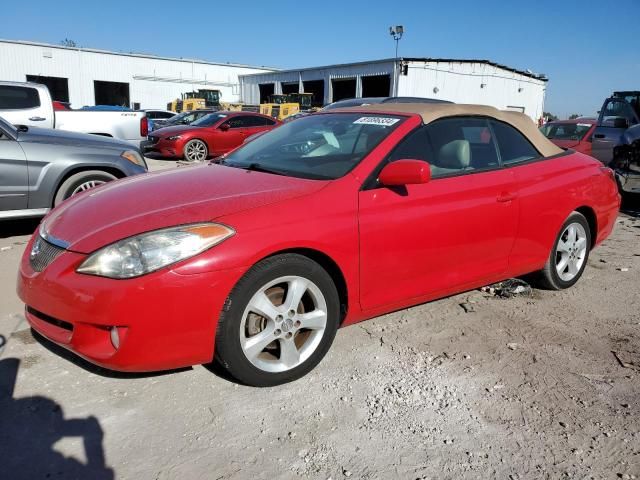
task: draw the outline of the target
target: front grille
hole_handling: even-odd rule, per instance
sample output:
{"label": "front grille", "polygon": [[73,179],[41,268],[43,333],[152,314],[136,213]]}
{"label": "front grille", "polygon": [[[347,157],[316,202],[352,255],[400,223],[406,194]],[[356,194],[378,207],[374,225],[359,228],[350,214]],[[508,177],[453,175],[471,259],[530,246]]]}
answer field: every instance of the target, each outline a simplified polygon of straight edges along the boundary
{"label": "front grille", "polygon": [[34,271],[41,272],[50,264],[63,252],[66,251],[64,249],[47,242],[38,235],[32,247],[29,258],[31,267]]}
{"label": "front grille", "polygon": [[71,323],[60,320],[45,314],[36,310],[31,307],[27,306],[26,309],[28,313],[36,317],[41,320],[57,327],[61,329],[66,330],[72,332],[73,330],[73,326]]}

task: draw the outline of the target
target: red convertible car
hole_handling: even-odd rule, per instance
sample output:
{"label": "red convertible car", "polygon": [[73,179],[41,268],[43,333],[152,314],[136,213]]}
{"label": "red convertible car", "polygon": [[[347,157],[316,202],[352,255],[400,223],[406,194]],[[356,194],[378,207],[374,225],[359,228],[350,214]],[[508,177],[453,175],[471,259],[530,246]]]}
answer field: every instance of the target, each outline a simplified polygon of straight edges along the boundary
{"label": "red convertible car", "polygon": [[145,152],[156,153],[164,157],[175,158],[183,158],[189,161],[201,161],[227,153],[243,143],[245,139],[257,133],[269,130],[281,123],[274,118],[257,113],[219,111],[207,115],[188,125],[180,125],[161,128],[151,133],[145,143]]}
{"label": "red convertible car", "polygon": [[339,328],[374,316],[535,271],[542,286],[553,289],[569,288],[582,276],[590,251],[612,232],[621,199],[611,170],[584,154],[561,150],[546,139],[526,115],[480,106],[458,105],[389,104],[322,112],[287,123],[233,151],[219,164],[164,171],[109,183],[67,200],[47,215],[30,241],[20,265],[17,292],[26,305],[26,317],[34,330],[91,362],[115,370],[147,372],[215,361],[241,382],[260,387],[294,380],[316,367],[328,350]]}

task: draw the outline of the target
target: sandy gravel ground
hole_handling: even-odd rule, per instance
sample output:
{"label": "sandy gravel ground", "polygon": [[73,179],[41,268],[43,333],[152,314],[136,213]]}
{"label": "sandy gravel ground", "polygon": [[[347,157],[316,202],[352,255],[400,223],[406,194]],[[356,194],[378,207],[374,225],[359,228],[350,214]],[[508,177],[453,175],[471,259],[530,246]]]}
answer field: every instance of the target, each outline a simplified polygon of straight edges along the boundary
{"label": "sandy gravel ground", "polygon": [[621,215],[612,238],[592,253],[585,275],[575,287],[563,292],[533,291],[531,295],[505,299],[474,291],[391,314],[340,330],[331,351],[315,371],[297,382],[276,388],[256,389],[237,385],[204,367],[151,375],[122,375],[97,370],[31,334],[21,313],[22,307],[14,292],[15,274],[20,256],[36,222],[0,224],[0,362],[0,478],[159,479],[325,479],[572,478],[640,478],[640,213],[630,210]]}

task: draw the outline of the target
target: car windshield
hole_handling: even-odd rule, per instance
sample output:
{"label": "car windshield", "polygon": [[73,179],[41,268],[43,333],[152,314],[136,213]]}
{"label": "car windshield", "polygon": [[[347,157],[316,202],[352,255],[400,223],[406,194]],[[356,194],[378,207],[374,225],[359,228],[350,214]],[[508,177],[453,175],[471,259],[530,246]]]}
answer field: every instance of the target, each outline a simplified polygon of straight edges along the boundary
{"label": "car windshield", "polygon": [[593,125],[589,123],[551,123],[541,127],[541,131],[548,139],[565,140],[581,140]]}
{"label": "car windshield", "polygon": [[357,113],[331,113],[310,115],[285,124],[257,138],[229,154],[221,163],[234,167],[259,170],[295,177],[314,179],[335,179],[341,177],[354,168],[367,154],[404,121],[404,116]]}
{"label": "car windshield", "polygon": [[0,126],[3,130],[7,131],[14,136],[16,136],[17,132],[17,128],[15,127],[11,124],[0,117]]}
{"label": "car windshield", "polygon": [[210,114],[206,115],[190,124],[196,126],[209,126],[213,125],[222,119],[227,117],[227,114],[215,113]]}

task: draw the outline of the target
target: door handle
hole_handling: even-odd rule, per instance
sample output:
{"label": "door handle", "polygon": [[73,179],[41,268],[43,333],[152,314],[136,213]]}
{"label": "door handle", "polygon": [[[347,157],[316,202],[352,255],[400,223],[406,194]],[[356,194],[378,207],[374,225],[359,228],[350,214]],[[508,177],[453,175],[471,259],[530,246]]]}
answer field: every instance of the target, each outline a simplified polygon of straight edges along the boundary
{"label": "door handle", "polygon": [[502,192],[502,193],[498,195],[496,199],[498,201],[496,202],[504,203],[512,201],[516,198],[516,195],[510,192]]}
{"label": "door handle", "polygon": [[593,136],[596,138],[605,138],[605,135],[603,134],[594,134]]}
{"label": "door handle", "polygon": [[47,119],[43,117],[34,116],[29,118],[30,121],[44,121]]}

